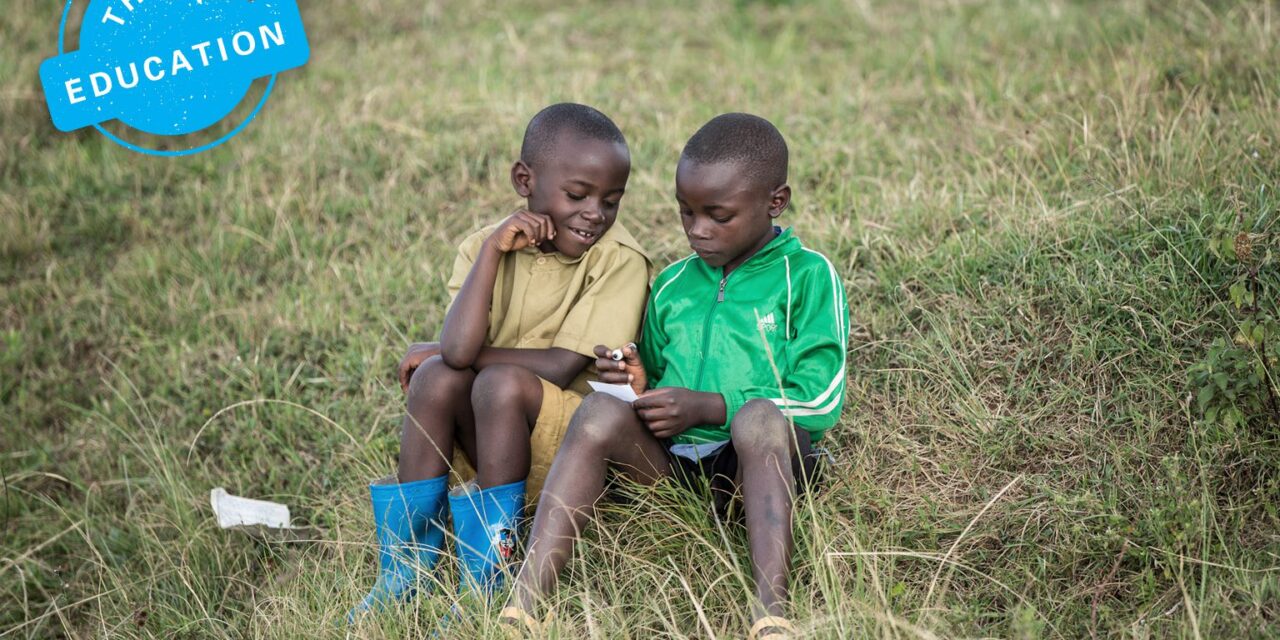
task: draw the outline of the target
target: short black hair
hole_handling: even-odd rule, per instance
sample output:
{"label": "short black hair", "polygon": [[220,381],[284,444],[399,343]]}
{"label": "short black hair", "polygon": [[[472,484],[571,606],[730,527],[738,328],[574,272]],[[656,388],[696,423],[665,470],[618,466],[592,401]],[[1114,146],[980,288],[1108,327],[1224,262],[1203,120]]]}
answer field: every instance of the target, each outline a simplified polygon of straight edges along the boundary
{"label": "short black hair", "polygon": [[626,139],[616,124],[600,111],[591,107],[574,103],[559,103],[544,108],[531,119],[525,131],[520,153],[520,160],[531,167],[543,159],[553,147],[558,135],[565,131],[569,131],[582,138],[617,143],[626,146]]}
{"label": "short black hair", "polygon": [[715,117],[700,128],[689,140],[682,151],[681,158],[700,164],[731,162],[739,164],[744,173],[770,190],[786,184],[787,178],[789,155],[785,139],[773,124],[761,117],[744,113],[727,113]]}

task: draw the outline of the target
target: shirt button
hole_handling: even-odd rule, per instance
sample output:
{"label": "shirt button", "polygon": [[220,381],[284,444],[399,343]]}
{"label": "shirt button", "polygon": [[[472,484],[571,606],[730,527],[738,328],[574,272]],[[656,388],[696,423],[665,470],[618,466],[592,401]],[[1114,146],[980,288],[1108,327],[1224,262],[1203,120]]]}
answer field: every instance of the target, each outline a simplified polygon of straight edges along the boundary
{"label": "shirt button", "polygon": [[536,259],[537,264],[543,264],[547,261],[545,257],[540,257]]}

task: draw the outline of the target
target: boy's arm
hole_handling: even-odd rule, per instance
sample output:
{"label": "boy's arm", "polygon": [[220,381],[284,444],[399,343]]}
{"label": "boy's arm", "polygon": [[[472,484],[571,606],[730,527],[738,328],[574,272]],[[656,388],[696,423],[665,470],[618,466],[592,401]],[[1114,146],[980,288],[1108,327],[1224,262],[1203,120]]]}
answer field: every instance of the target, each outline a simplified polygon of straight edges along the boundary
{"label": "boy's arm", "polygon": [[[642,333],[639,345],[639,355],[645,369],[647,380],[650,386],[657,386],[665,373],[666,365],[663,353],[666,346],[669,341],[665,331],[665,327],[657,305],[658,301],[657,296],[650,296],[646,304],[642,322]],[[660,291],[662,278],[660,277],[654,284],[654,291]]]}
{"label": "boy's arm", "polygon": [[824,267],[810,271],[791,316],[793,337],[786,350],[788,361],[775,363],[782,377],[780,389],[778,384],[734,389],[724,394],[728,417],[733,416],[749,399],[762,398],[772,401],[797,425],[814,434],[820,434],[838,421],[843,407],[846,375],[847,341],[849,315],[843,287],[833,267],[824,260]]}
{"label": "boy's arm", "polygon": [[590,359],[595,357],[594,348],[598,345],[605,345],[613,349],[635,340],[639,330],[647,293],[649,278],[648,261],[642,254],[624,246],[605,247],[590,265],[586,285],[565,317],[552,342],[553,346],[572,351]]}
{"label": "boy's arm", "polygon": [[548,217],[521,209],[516,211],[505,220],[484,240],[468,274],[448,310],[440,336],[440,354],[445,363],[455,369],[471,368],[475,365],[482,349],[489,325],[489,315],[497,272],[502,257],[507,253],[536,245],[555,236],[554,226]]}
{"label": "boy's arm", "polygon": [[[521,366],[541,377],[563,388],[569,385],[590,359],[567,350],[557,348],[545,349],[507,349],[488,347],[482,347],[472,367],[477,371],[494,364],[509,364]],[[402,390],[406,391],[413,372],[424,361],[440,352],[439,343],[414,343],[398,366],[398,375]]]}
{"label": "boy's arm", "polygon": [[678,387],[662,387],[641,394],[633,403],[634,409],[653,435],[659,438],[669,438],[679,434],[696,425],[713,424],[724,424],[727,420],[726,398],[719,393],[694,391],[690,389]]}
{"label": "boy's arm", "polygon": [[[726,406],[724,397],[720,393],[701,392],[679,387],[660,387],[640,394],[632,404],[637,414],[656,437],[663,438],[673,437],[693,426],[701,424],[723,424],[726,420]],[[662,315],[656,297],[651,297],[646,309],[640,352],[651,386],[659,385],[666,368],[664,350],[668,340]],[[655,282],[654,290],[661,290],[661,282]]]}
{"label": "boy's arm", "polygon": [[[552,348],[544,350],[502,350],[502,357],[508,357],[507,352],[521,351],[536,354],[551,353],[554,357],[542,357],[541,365],[548,375],[529,365],[524,365],[545,379],[563,387],[568,386],[580,372],[598,357],[596,350],[601,344],[610,348],[619,347],[635,339],[646,294],[649,274],[647,259],[638,252],[621,246],[602,252],[591,266],[587,285],[574,302],[552,342]],[[523,354],[510,353],[510,357],[534,359]]]}
{"label": "boy's arm", "polygon": [[776,363],[783,378],[780,392],[779,385],[753,386],[730,390],[724,394],[701,392],[675,387],[658,388],[641,395],[633,404],[638,414],[655,436],[662,438],[675,436],[693,426],[703,424],[726,425],[748,400],[759,398],[769,399],[799,426],[812,433],[820,433],[833,426],[840,416],[844,397],[848,312],[843,287],[829,264],[826,269],[815,270],[791,319],[795,335],[787,349],[789,361]]}
{"label": "boy's arm", "polygon": [[472,367],[478,371],[495,364],[508,364],[521,366],[542,378],[562,388],[567,387],[590,362],[590,358],[569,350],[555,347],[542,349],[482,347]]}

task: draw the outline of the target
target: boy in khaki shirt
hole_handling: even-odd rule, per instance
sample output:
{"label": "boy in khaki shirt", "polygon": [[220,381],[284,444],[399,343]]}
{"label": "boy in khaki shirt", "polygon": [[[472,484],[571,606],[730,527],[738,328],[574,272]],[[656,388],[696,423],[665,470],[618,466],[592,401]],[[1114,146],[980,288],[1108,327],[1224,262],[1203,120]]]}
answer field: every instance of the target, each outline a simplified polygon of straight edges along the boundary
{"label": "boy in khaki shirt", "polygon": [[[641,306],[647,290],[637,285],[648,282],[650,266],[640,245],[622,225],[616,223],[586,255],[571,257],[559,252],[547,254],[532,246],[508,254],[494,285],[486,345],[513,345],[518,349],[560,349],[579,354],[591,354],[597,340],[592,336],[635,334],[639,318],[618,323],[614,311],[630,309],[637,304],[637,290]],[[583,397],[591,392],[587,380],[597,378],[594,358],[569,381],[540,378],[543,401],[530,437],[530,457],[525,490],[530,503],[536,500],[570,418]],[[473,234],[461,242],[447,289],[455,300],[486,241],[501,225],[496,223]],[[455,448],[452,463],[456,482],[465,483],[476,479],[475,466],[464,449]],[[479,455],[486,456],[499,476],[517,475],[524,465],[485,454]]]}
{"label": "boy in khaki shirt", "polygon": [[[615,220],[630,171],[629,151],[622,133],[605,115],[590,107],[567,103],[549,106],[529,121],[519,159],[511,169],[512,186],[527,204],[502,221],[470,236],[461,243],[448,288],[452,298],[438,342],[413,344],[399,366],[400,382],[407,395],[398,473],[369,485],[379,548],[379,576],[371,592],[348,614],[351,621],[364,612],[414,596],[423,572],[433,568],[444,542],[443,515],[447,494],[464,582],[486,593],[500,586],[499,561],[514,553],[516,523],[528,494],[536,497],[572,414],[588,389],[585,381],[594,375],[594,344],[622,344],[636,337],[652,268],[636,240]],[[449,470],[464,484],[448,493]]]}

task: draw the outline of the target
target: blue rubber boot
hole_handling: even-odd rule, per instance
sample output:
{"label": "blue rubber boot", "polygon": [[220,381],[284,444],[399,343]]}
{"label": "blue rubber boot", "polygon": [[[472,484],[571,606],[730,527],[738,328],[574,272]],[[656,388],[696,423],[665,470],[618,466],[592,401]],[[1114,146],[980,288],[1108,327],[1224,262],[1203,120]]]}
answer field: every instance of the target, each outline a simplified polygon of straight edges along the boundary
{"label": "blue rubber boot", "polygon": [[444,532],[439,522],[447,493],[448,474],[439,477],[397,485],[395,476],[388,476],[369,485],[379,551],[379,576],[370,593],[348,613],[348,622],[353,622],[363,613],[381,609],[390,603],[408,600],[414,596],[420,583],[419,572],[428,572],[434,567],[444,543]]}
{"label": "blue rubber boot", "polygon": [[486,596],[500,589],[503,583],[502,564],[512,559],[517,551],[517,525],[525,500],[525,480],[482,490],[473,486],[469,492],[464,488],[449,495],[456,546],[461,567],[459,590],[463,590],[464,585]]}

